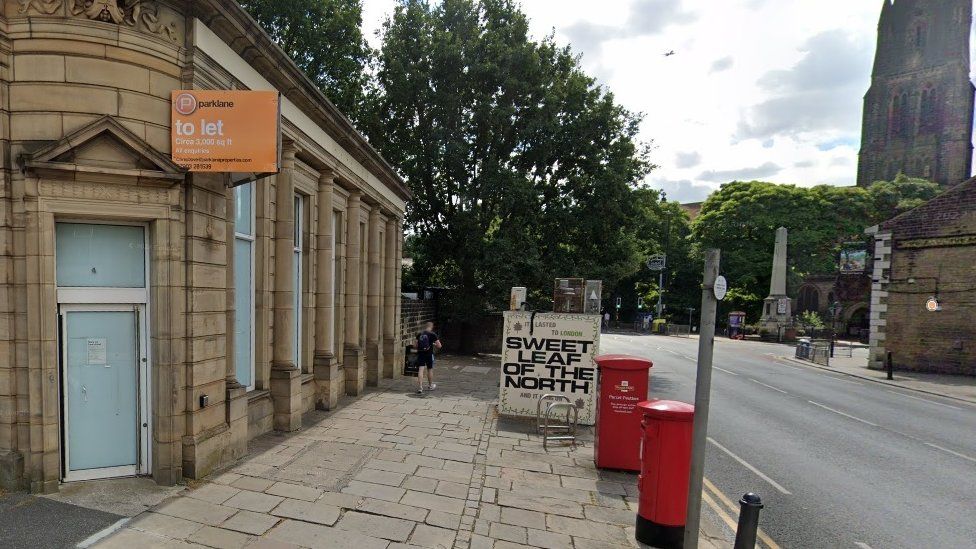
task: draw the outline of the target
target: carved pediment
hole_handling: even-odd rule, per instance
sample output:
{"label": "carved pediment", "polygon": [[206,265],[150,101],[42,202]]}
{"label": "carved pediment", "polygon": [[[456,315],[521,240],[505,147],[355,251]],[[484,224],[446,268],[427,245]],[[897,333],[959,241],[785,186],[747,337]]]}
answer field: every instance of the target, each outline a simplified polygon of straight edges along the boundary
{"label": "carved pediment", "polygon": [[60,140],[22,157],[22,164],[26,170],[37,170],[81,172],[162,180],[179,181],[184,178],[184,170],[111,117],[106,116],[74,132]]}
{"label": "carved pediment", "polygon": [[146,0],[18,0],[20,7],[18,13],[32,15],[50,15],[79,17],[128,27],[166,38],[175,43],[182,43],[182,33],[176,16],[161,8],[158,2]]}

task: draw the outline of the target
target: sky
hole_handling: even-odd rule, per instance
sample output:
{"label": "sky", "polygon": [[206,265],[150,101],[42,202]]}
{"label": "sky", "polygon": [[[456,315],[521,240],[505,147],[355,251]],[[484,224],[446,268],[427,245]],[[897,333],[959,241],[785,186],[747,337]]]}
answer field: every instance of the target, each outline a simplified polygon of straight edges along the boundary
{"label": "sky", "polygon": [[[534,37],[540,39],[553,31],[559,44],[568,44],[582,56],[581,64],[629,110],[644,113],[640,139],[653,144],[652,160],[657,166],[645,183],[666,191],[669,201],[698,202],[723,183],[735,180],[761,180],[810,186],[820,184],[851,185],[855,183],[863,97],[869,86],[881,1],[867,0],[521,0],[522,10],[529,16]],[[374,34],[395,4],[395,0],[364,0],[364,30],[375,47],[380,45]]]}

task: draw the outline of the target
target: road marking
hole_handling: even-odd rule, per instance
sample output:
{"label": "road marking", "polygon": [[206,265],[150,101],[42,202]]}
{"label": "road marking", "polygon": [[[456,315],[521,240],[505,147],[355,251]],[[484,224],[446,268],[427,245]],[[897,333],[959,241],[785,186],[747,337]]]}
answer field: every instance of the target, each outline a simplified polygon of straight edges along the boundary
{"label": "road marking", "polygon": [[860,549],[872,549],[871,546],[863,542],[855,542],[854,545],[858,547]]}
{"label": "road marking", "polygon": [[906,394],[898,391],[887,390],[887,392],[898,395],[908,398],[921,401],[940,406],[956,410],[961,410],[961,408],[938,402],[924,398]]}
{"label": "road marking", "polygon": [[784,495],[792,495],[789,491],[753,466],[723,446],[711,437],[707,437],[707,440],[752,472],[768,483]]}
{"label": "road marking", "polygon": [[715,369],[734,376],[740,375],[736,373],[722,368],[713,366],[713,369]]}
{"label": "road marking", "polygon": [[751,381],[765,387],[781,393],[789,395],[790,394],[786,391],[770,385],[766,384],[754,379],[750,378],[749,377],[750,381]]}
{"label": "road marking", "polygon": [[971,457],[966,455],[943,447],[935,444],[926,442],[926,445],[948,453],[967,460],[974,462],[976,462],[976,458]]}
{"label": "road marking", "polygon": [[[703,498],[731,529],[734,533],[737,529],[738,509],[734,503],[706,477],[702,477],[706,488],[703,492]],[[757,535],[762,542],[770,549],[781,549],[761,528],[757,530]],[[725,515],[724,511],[716,505],[709,495],[709,491],[717,497],[731,512],[736,518]]]}
{"label": "road marking", "polygon": [[812,401],[808,401],[809,403],[834,413],[848,418],[874,427],[879,427],[879,425],[874,423],[851,415],[840,411],[822,404]]}
{"label": "road marking", "polygon": [[113,524],[87,538],[76,545],[77,549],[84,549],[89,547],[118,531],[132,518],[130,516],[119,520]]}

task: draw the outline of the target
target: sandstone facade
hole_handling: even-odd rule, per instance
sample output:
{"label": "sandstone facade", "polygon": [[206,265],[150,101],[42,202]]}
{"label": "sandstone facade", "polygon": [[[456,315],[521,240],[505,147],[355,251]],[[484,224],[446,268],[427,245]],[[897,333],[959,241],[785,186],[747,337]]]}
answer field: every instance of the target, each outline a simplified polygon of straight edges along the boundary
{"label": "sandstone facade", "polygon": [[[233,0],[139,2],[125,9],[115,2],[79,2],[68,0],[1,0],[0,5],[0,484],[44,493],[57,490],[64,476],[64,420],[59,382],[63,377],[58,315],[65,294],[56,281],[55,229],[59,222],[134,223],[147,228],[148,403],[151,410],[148,471],[159,483],[172,484],[184,477],[199,478],[244,454],[249,439],[273,429],[298,430],[305,410],[334,407],[340,394],[358,394],[367,385],[400,373],[400,283],[403,217],[409,193],[398,175]],[[170,160],[170,93],[179,89],[276,89],[282,93],[282,161],[280,173],[250,183],[253,203],[253,379],[246,387],[235,374],[235,315],[246,314],[235,307],[235,193],[228,174],[185,173]],[[301,286],[295,288],[292,255],[297,235],[302,244],[299,267]]]}
{"label": "sandstone facade", "polygon": [[[976,376],[976,326],[973,313],[976,303],[976,178],[954,187],[926,204],[869,230],[875,238],[875,263],[873,276],[871,318],[871,368],[881,369],[890,351],[895,369]],[[932,297],[938,302],[939,310],[929,311],[925,306]]]}

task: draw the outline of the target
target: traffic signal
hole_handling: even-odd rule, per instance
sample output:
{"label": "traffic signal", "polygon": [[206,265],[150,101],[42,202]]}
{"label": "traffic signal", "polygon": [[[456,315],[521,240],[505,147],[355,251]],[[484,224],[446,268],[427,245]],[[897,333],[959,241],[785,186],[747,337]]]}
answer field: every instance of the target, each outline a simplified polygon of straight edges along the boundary
{"label": "traffic signal", "polygon": [[638,309],[643,309],[644,307],[644,302],[643,297],[638,297]]}
{"label": "traffic signal", "polygon": [[621,308],[622,304],[622,299],[621,297],[617,297],[616,300],[616,308],[619,309]]}

